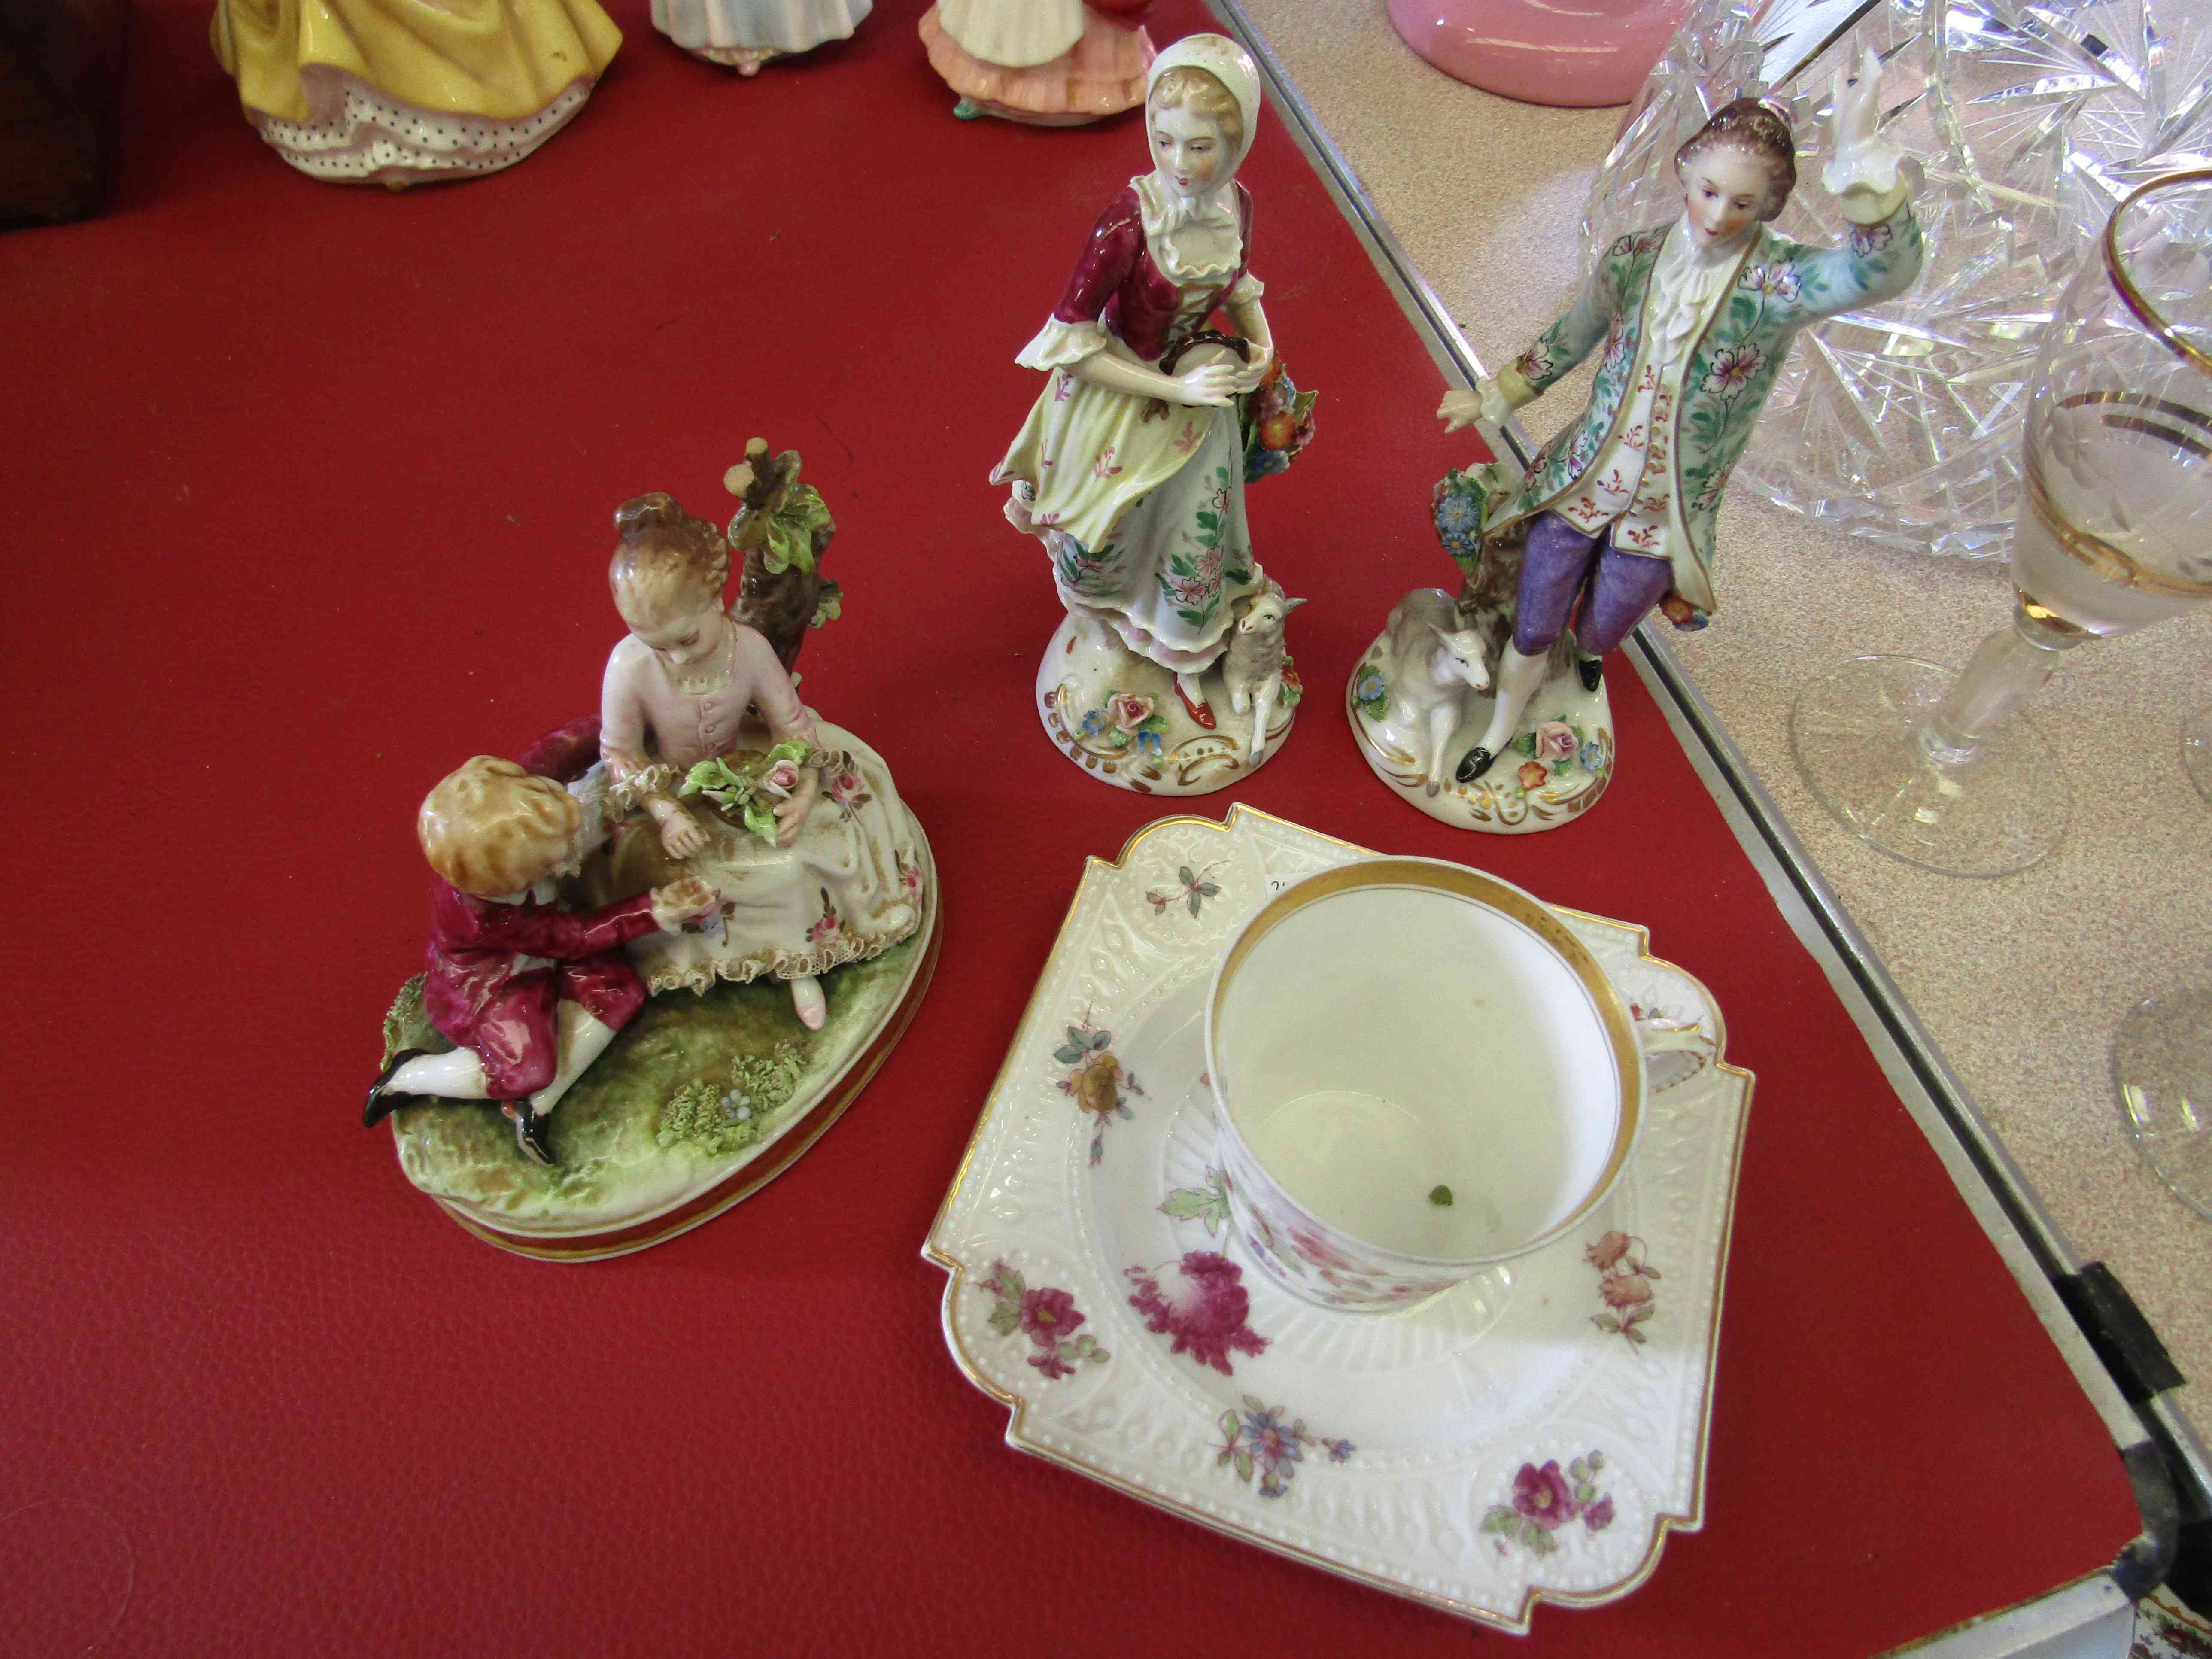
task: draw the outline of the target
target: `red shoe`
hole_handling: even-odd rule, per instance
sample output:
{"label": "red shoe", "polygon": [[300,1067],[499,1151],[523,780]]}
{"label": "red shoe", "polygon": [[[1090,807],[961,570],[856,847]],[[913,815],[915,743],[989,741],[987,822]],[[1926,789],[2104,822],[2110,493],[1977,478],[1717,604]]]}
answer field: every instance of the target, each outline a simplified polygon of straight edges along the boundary
{"label": "red shoe", "polygon": [[1217,722],[1209,704],[1205,702],[1194,702],[1183,690],[1181,682],[1178,678],[1174,683],[1178,697],[1194,721],[1202,729],[1209,731],[1216,729]]}

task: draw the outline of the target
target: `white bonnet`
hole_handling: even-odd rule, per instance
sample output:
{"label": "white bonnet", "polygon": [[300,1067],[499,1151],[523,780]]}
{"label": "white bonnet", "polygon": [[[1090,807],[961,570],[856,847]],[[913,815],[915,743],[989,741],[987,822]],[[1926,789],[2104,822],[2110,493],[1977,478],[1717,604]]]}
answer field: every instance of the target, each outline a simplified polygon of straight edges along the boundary
{"label": "white bonnet", "polygon": [[1198,33],[1178,40],[1156,54],[1146,80],[1148,106],[1153,88],[1165,71],[1182,66],[1203,70],[1218,81],[1235,99],[1241,114],[1243,132],[1231,163],[1232,171],[1242,163],[1254,143],[1261,100],[1258,73],[1253,59],[1239,45],[1227,37],[1214,33]]}

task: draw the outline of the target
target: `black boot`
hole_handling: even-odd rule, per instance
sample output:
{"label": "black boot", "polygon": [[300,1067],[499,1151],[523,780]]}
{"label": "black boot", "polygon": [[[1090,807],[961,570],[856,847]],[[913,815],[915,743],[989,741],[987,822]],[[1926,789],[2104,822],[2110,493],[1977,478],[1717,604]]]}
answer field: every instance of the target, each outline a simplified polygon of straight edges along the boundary
{"label": "black boot", "polygon": [[520,1151],[532,1162],[545,1167],[556,1167],[558,1161],[550,1147],[544,1115],[534,1112],[527,1100],[502,1103],[502,1109],[514,1122],[516,1144]]}
{"label": "black boot", "polygon": [[396,1072],[408,1061],[428,1052],[421,1048],[408,1048],[397,1053],[379,1074],[368,1093],[362,1119],[364,1127],[374,1127],[398,1107],[422,1103],[428,1097],[391,1090],[386,1086]]}
{"label": "black boot", "polygon": [[1455,771],[1455,780],[1462,784],[1470,783],[1482,777],[1493,763],[1496,757],[1487,748],[1478,745],[1467,751]]}
{"label": "black boot", "polygon": [[1577,657],[1577,666],[1581,683],[1586,691],[1594,694],[1599,690],[1602,679],[1603,660],[1601,657]]}

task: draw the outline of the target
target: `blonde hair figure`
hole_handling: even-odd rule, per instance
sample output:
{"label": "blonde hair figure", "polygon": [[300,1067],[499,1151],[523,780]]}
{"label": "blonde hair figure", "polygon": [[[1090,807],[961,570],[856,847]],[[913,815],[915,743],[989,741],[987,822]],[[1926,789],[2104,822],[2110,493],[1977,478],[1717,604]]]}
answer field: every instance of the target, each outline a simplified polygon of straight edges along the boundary
{"label": "blonde hair figure", "polygon": [[580,914],[560,904],[555,883],[574,872],[603,837],[598,816],[550,775],[517,762],[478,755],[434,786],[417,814],[417,837],[436,876],[423,1008],[432,1024],[457,1046],[443,1054],[407,1048],[394,1055],[368,1091],[363,1124],[372,1127],[397,1108],[434,1100],[496,1100],[514,1121],[518,1150],[539,1164],[556,1163],[544,1118],[643,1004],[647,989],[623,952],[626,943],[713,915],[720,897],[707,882],[688,876],[626,901]]}

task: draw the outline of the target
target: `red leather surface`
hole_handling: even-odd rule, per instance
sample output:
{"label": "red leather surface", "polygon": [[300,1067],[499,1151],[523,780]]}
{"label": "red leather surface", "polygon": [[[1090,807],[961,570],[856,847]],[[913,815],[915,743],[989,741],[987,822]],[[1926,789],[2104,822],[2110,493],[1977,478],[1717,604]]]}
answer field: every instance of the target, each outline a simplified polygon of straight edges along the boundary
{"label": "red leather surface", "polygon": [[[112,1617],[120,1540],[130,1589],[104,1653],[165,1655],[1462,1652],[1476,1636],[1456,1621],[1212,1535],[1002,1447],[1004,1413],[957,1376],[937,1326],[942,1276],[916,1256],[1081,869],[1163,808],[1087,781],[1049,749],[1028,708],[1035,658],[1057,619],[1041,552],[1006,527],[985,479],[1038,384],[1009,359],[1045,316],[1097,210],[1144,161],[1136,125],[1048,133],[954,119],[913,35],[915,0],[886,0],[849,46],[744,81],[677,54],[630,0],[624,51],[588,108],[540,155],[497,179],[396,195],[308,181],[263,149],[206,52],[201,4],[151,5],[139,17],[115,199],[98,222],[0,237],[0,456],[13,999],[6,1041],[0,1534],[46,1595],[21,1652]],[[1551,899],[1650,925],[1656,951],[1705,978],[1730,1016],[1733,1056],[1757,1072],[1712,1429],[1707,1528],[1672,1540],[1649,1584],[1610,1609],[1538,1613],[1531,1651],[1597,1655],[1868,1655],[2105,1565],[2138,1527],[2109,1441],[1810,960],[1793,939],[1632,673],[1612,675],[1624,760],[1611,799],[1570,829],[1517,841],[1462,838],[1392,802],[1368,777],[1334,705],[1344,676],[1401,592],[1452,575],[1425,522],[1429,483],[1466,451],[1435,431],[1437,375],[1272,112],[1251,162],[1256,269],[1292,374],[1322,391],[1318,443],[1250,499],[1260,555],[1307,606],[1291,641],[1315,697],[1288,751],[1240,793],[1258,807],[1387,849],[1475,860]],[[846,616],[808,647],[808,696],[886,755],[937,848],[948,923],[935,990],[866,1097],[794,1170],[714,1224],[638,1257],[572,1268],[507,1257],[444,1220],[356,1121],[388,996],[421,960],[426,877],[410,827],[422,791],[470,752],[507,752],[590,707],[617,626],[603,580],[612,507],[654,487],[716,512],[721,473],[752,433],[800,449],[837,518]],[[1152,20],[1162,41],[1203,24],[1180,0]]]}

